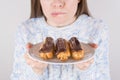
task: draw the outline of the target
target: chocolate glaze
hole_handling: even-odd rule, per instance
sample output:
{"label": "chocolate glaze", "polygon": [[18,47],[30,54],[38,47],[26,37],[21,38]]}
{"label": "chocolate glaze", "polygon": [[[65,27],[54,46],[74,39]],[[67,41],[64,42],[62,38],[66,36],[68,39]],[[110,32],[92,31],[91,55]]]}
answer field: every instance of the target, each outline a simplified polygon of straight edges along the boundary
{"label": "chocolate glaze", "polygon": [[46,37],[45,42],[43,45],[43,47],[38,51],[41,52],[45,52],[43,53],[50,52],[53,48],[54,50],[54,41],[52,37]]}
{"label": "chocolate glaze", "polygon": [[76,37],[73,37],[69,40],[70,48],[72,51],[77,51],[82,50],[81,45],[79,41]]}
{"label": "chocolate glaze", "polygon": [[66,45],[66,40],[62,38],[58,38],[56,42],[56,54],[58,54],[58,53],[66,51],[67,46]]}

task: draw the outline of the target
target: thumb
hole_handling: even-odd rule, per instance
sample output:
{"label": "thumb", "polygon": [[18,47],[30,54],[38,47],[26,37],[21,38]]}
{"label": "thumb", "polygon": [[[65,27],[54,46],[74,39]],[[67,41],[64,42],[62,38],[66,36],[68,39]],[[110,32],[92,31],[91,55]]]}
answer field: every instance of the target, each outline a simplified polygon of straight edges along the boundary
{"label": "thumb", "polygon": [[97,48],[99,46],[97,44],[93,43],[89,43],[90,46],[94,48]]}
{"label": "thumb", "polygon": [[27,54],[29,51],[31,47],[32,49],[33,44],[32,43],[28,43],[26,44],[26,48]]}
{"label": "thumb", "polygon": [[27,43],[26,46],[27,50],[28,50],[34,45],[31,43]]}

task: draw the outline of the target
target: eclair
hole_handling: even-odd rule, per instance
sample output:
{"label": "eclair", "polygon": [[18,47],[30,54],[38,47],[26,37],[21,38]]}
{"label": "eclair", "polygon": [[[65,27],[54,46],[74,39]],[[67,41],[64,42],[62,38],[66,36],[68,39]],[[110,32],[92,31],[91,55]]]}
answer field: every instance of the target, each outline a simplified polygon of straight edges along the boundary
{"label": "eclair", "polygon": [[47,60],[45,59],[49,59],[53,58],[54,52],[54,41],[52,37],[46,37],[45,41],[41,44],[40,48],[39,53],[40,58],[44,59]]}
{"label": "eclair", "polygon": [[84,51],[81,47],[81,45],[79,41],[76,37],[72,37],[69,41],[70,49],[72,56],[73,59],[78,60],[83,58],[84,56]]}
{"label": "eclair", "polygon": [[68,59],[70,56],[70,51],[68,42],[64,39],[62,38],[58,38],[56,42],[56,54],[58,59],[62,61],[64,61],[68,60]]}

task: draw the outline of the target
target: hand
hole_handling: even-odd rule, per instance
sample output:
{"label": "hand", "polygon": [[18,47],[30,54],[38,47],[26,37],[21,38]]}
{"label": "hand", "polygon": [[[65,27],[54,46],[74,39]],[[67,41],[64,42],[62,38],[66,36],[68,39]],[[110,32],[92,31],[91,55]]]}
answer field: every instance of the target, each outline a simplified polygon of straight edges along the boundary
{"label": "hand", "polygon": [[75,64],[75,66],[79,68],[80,70],[84,70],[88,69],[93,62],[94,62],[94,58],[92,58],[92,59],[86,62],[82,63]]}
{"label": "hand", "polygon": [[96,49],[98,46],[97,44],[93,43],[89,43],[87,44]]}
{"label": "hand", "polygon": [[[94,58],[90,59],[89,61],[82,63],[75,64],[75,66],[79,68],[80,70],[84,70],[88,69],[93,62],[94,62]],[[97,44],[93,43],[89,43],[90,46],[94,48],[97,48],[99,46]]]}
{"label": "hand", "polygon": [[[49,64],[41,63],[32,59],[26,54],[25,53],[24,57],[26,61],[27,64],[30,65],[34,72],[38,74],[42,74],[44,70],[45,70],[48,65]],[[29,50],[33,45],[34,44],[28,43],[26,46],[27,50]]]}

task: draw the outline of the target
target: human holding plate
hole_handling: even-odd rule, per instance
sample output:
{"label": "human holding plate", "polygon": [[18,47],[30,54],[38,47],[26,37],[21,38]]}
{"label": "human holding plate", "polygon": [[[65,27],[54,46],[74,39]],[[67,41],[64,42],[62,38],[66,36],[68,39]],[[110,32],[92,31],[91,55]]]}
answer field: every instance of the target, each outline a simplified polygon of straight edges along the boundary
{"label": "human holding plate", "polygon": [[[11,80],[110,80],[109,69],[109,55],[108,57],[109,51],[109,31],[108,27],[102,20],[98,19],[96,19],[90,14],[89,9],[87,5],[87,0],[31,0],[31,14],[30,19],[27,20],[20,24],[18,28],[17,27],[15,42],[16,43],[15,48],[15,53],[14,57],[15,59],[13,67],[13,71],[11,76]],[[47,58],[45,54],[40,55],[45,57],[43,59],[52,58],[45,61],[46,60],[38,60],[42,58],[37,58],[36,55],[30,56],[33,54],[31,53],[28,55],[29,50],[33,49],[34,52],[33,48],[36,44],[44,41],[46,37],[51,37],[55,40],[59,39],[58,42],[66,43],[65,39],[66,40],[70,40],[70,38],[75,37],[80,41],[84,51],[90,50],[83,47],[89,45],[93,48],[95,49],[93,53],[94,53],[94,57],[90,58],[87,57],[85,51],[84,57],[76,56],[75,55],[70,58],[72,56],[68,54],[63,54],[66,48],[64,44],[64,48],[61,49],[59,44],[56,48],[58,55],[54,56],[59,59],[55,60],[52,57],[52,55],[47,55]],[[73,54],[75,50],[70,46],[68,47],[71,47],[71,51]],[[76,50],[81,51],[79,50],[83,50],[79,47],[80,48],[76,48]],[[44,52],[44,48],[39,52]],[[73,62],[72,62],[68,60],[72,60],[73,58]],[[63,51],[63,53],[58,53],[62,51]],[[54,62],[57,60],[58,63]],[[79,60],[74,60],[74,59],[78,59]],[[58,38],[62,38],[62,40],[60,39]],[[55,61],[51,61],[49,60],[53,60]],[[26,47],[27,44],[27,49]],[[32,57],[34,56],[35,58]]]}

